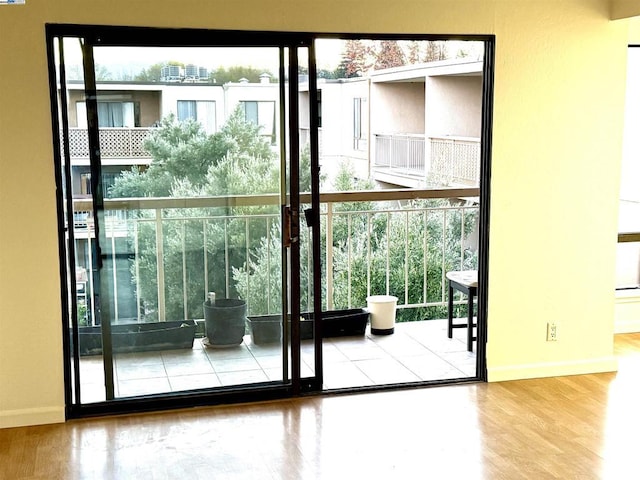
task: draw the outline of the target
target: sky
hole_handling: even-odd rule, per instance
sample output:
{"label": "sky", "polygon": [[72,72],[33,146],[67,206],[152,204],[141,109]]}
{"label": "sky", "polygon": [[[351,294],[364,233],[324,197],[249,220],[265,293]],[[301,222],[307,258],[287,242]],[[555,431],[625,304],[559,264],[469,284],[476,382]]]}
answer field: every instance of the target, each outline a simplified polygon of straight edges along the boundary
{"label": "sky", "polygon": [[[210,72],[220,67],[243,66],[253,67],[274,74],[278,71],[278,63],[279,53],[276,47],[129,47],[94,47],[94,58],[96,66],[106,69],[114,79],[132,79],[144,69],[155,64],[176,61],[186,65],[191,64],[206,68]],[[335,70],[340,63],[345,41],[338,39],[317,39],[316,44],[316,57],[318,69]],[[74,68],[81,71],[82,57],[78,38],[65,38],[65,58],[68,72]],[[477,54],[482,51],[482,42],[446,41],[447,47],[455,57],[457,50],[464,49],[469,54]],[[300,65],[306,65],[306,48],[300,48]]]}
{"label": "sky", "polygon": [[[278,71],[278,49],[273,47],[257,48],[236,48],[176,47],[95,47],[94,52],[94,60],[97,65],[105,66],[109,69],[134,74],[154,64],[173,60],[186,64],[193,64],[204,67],[210,70],[222,66],[251,66],[273,72]],[[316,42],[316,53],[318,68],[335,69],[340,61],[343,41],[336,39],[323,39]],[[81,51],[77,39],[65,39],[65,58],[67,65],[81,65],[82,61]]]}

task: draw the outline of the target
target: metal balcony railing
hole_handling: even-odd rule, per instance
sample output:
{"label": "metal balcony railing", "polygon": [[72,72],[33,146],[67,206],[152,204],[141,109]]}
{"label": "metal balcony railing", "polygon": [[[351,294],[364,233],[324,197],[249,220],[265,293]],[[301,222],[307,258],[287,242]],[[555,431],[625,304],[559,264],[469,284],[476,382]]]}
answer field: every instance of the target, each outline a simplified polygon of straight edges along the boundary
{"label": "metal balcony railing", "polygon": [[[236,295],[248,299],[249,313],[276,313],[280,310],[279,283],[280,234],[279,195],[269,195],[189,198],[145,198],[105,200],[105,238],[110,245],[102,246],[111,292],[126,290],[135,298],[137,321],[143,321],[151,315],[158,320],[201,318],[197,312],[209,289],[225,295]],[[398,296],[400,309],[424,307],[446,306],[445,272],[450,269],[476,268],[476,256],[470,252],[467,240],[473,235],[478,213],[477,199],[479,188],[464,189],[359,191],[321,194],[321,216],[323,279],[323,309],[362,307],[367,294],[390,294]],[[75,200],[76,241],[95,241],[91,201]],[[301,267],[303,304],[311,305],[311,265],[308,229],[301,227]],[[85,264],[76,266],[91,271],[93,248],[84,248],[89,253]],[[94,275],[88,274],[87,294],[91,299],[95,288]],[[130,270],[133,282],[124,281],[117,268]],[[146,269],[148,285],[144,287],[135,283],[143,277],[141,269]],[[114,298],[115,321],[119,321],[117,299]],[[256,281],[261,281],[259,295],[255,295]],[[263,304],[252,304],[257,296],[263,299]],[[302,203],[310,201],[309,194],[303,194]],[[124,256],[127,263],[118,265]]]}
{"label": "metal balcony railing", "polygon": [[405,134],[394,134],[390,135],[382,134],[374,134],[375,153],[374,162],[374,168],[383,168],[394,169],[399,173],[403,173],[409,175],[417,175],[423,177],[426,171],[425,146],[425,139],[424,135]]}

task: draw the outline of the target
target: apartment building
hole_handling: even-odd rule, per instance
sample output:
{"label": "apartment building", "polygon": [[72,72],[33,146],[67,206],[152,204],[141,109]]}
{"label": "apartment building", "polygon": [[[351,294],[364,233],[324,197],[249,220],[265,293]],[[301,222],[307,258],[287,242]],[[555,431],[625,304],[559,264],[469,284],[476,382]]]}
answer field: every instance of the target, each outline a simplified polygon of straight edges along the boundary
{"label": "apartment building", "polygon": [[[404,187],[451,186],[477,186],[479,182],[481,100],[482,96],[482,60],[456,59],[375,71],[363,77],[335,80],[321,80],[319,111],[324,123],[320,126],[321,156],[320,162],[324,173],[331,176],[342,162],[350,162],[361,178],[371,178],[381,184]],[[144,141],[163,118],[172,115],[179,121],[190,119],[197,121],[208,134],[216,132],[238,105],[244,110],[246,119],[261,126],[263,136],[271,136],[273,145],[277,146],[276,128],[280,113],[277,108],[278,84],[270,82],[270,74],[264,73],[259,84],[243,79],[221,85],[204,82],[167,81],[163,83],[123,82],[113,81],[97,83],[101,141],[102,173],[106,191],[120,172],[135,166],[144,169],[153,158],[144,149]],[[89,153],[84,86],[81,82],[70,82],[67,86],[73,189],[75,196],[90,194]],[[309,143],[308,83],[301,85],[301,144]]]}
{"label": "apartment building", "polygon": [[[203,82],[187,82],[169,81],[161,83],[125,82],[98,82],[98,113],[101,132],[101,154],[103,161],[103,178],[106,190],[121,172],[135,166],[144,169],[152,160],[151,156],[144,148],[144,142],[164,117],[172,115],[179,121],[190,119],[197,121],[208,134],[215,133],[233,109],[240,105],[245,111],[246,119],[263,126],[265,132],[273,132],[276,115],[275,109],[276,85],[270,85],[268,76],[262,84],[251,84],[243,82],[216,85]],[[84,97],[84,83],[71,81],[67,86],[69,121],[71,131],[70,142],[73,184],[73,190],[78,195],[89,194],[89,146],[87,136],[87,115]]]}

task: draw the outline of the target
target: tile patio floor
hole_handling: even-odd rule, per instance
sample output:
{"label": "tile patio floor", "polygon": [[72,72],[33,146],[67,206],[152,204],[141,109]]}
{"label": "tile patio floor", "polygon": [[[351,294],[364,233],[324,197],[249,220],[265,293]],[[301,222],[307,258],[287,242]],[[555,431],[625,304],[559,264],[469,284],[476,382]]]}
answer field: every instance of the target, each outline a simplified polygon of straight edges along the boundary
{"label": "tile patio floor", "polygon": [[[364,336],[326,338],[323,343],[324,367],[324,388],[328,390],[353,387],[436,380],[465,378],[475,376],[476,355],[466,351],[465,329],[454,330],[454,339],[447,339],[445,319],[396,324],[394,334],[386,336],[371,335],[368,327]],[[200,339],[196,338],[192,349],[120,354],[114,356],[115,396],[123,397],[282,380],[281,345],[255,345],[248,334],[243,343],[237,347],[221,348],[206,347]],[[82,402],[87,403],[104,400],[102,356],[81,357],[80,367]],[[313,346],[311,341],[304,341],[302,349],[302,377],[313,374]]]}

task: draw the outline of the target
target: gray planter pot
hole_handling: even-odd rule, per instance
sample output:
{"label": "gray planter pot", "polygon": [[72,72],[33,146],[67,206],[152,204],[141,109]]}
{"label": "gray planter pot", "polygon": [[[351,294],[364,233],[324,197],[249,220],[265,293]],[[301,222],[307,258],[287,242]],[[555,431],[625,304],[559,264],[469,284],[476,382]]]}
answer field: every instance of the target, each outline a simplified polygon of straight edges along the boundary
{"label": "gray planter pot", "polygon": [[209,345],[221,347],[239,345],[243,342],[247,320],[246,315],[246,301],[238,299],[226,299],[216,299],[213,304],[208,300],[203,303],[205,322],[205,330]]}

